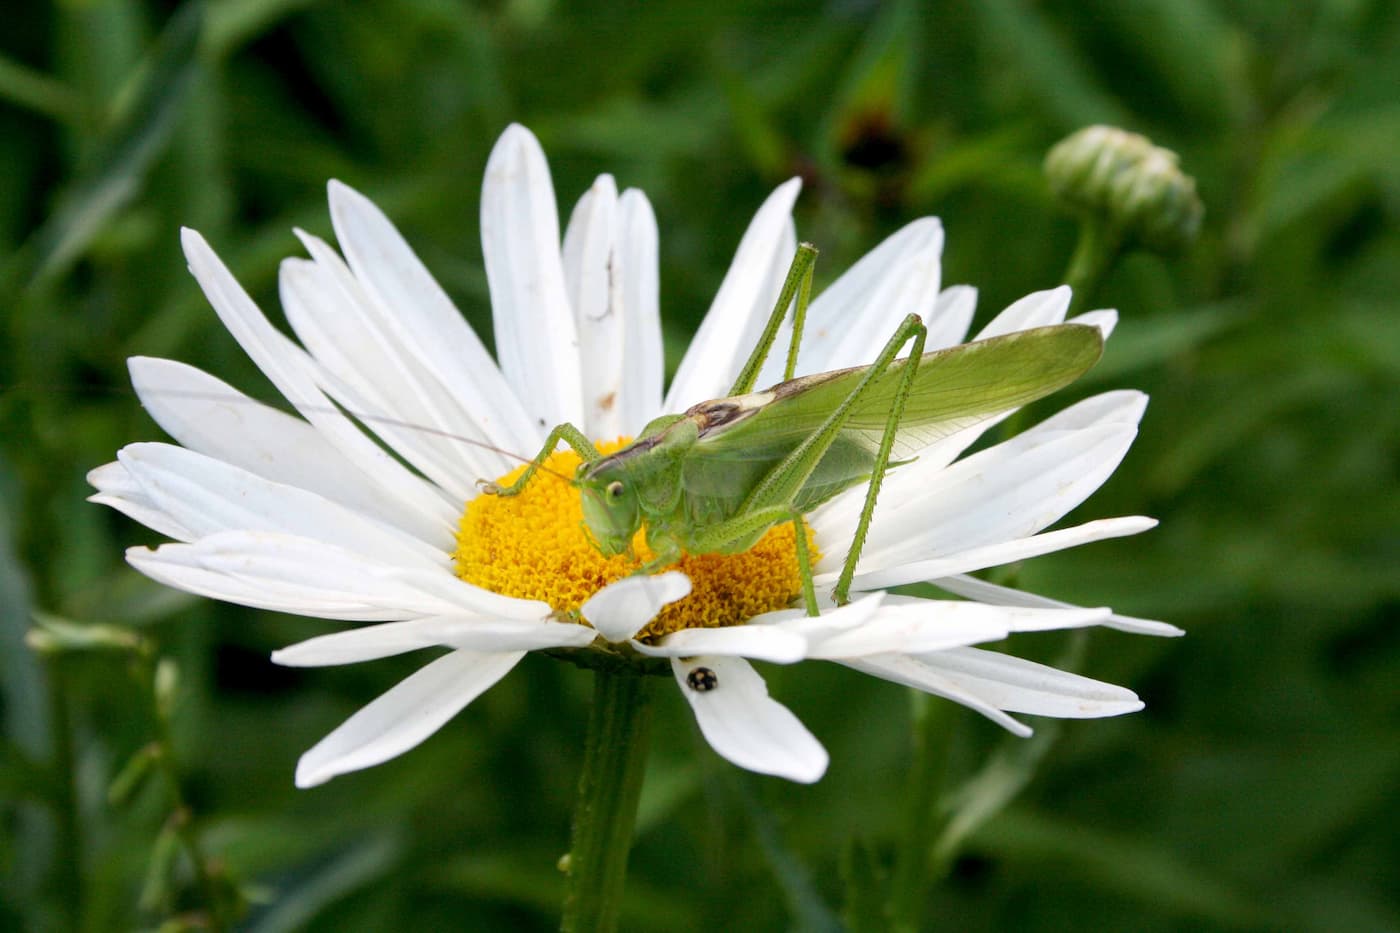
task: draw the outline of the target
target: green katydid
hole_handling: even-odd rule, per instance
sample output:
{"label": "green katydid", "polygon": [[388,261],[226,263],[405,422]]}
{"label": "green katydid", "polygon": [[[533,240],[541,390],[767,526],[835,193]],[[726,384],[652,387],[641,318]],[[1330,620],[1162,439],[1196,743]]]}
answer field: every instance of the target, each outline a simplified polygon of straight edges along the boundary
{"label": "green katydid", "polygon": [[[1104,343],[1097,327],[1072,324],[1046,326],[925,353],[926,327],[915,314],[904,319],[872,365],[792,378],[810,289],[815,248],[802,243],[765,330],[727,397],[699,403],[681,414],[654,418],[627,447],[603,457],[577,427],[567,423],[555,427],[529,468],[508,488],[485,483],[486,491],[500,495],[518,494],[562,439],[583,458],[573,480],[581,493],[585,527],[598,550],[608,556],[629,552],[634,535],[643,527],[654,558],[636,571],[648,574],[675,562],[684,553],[738,553],[752,547],[769,528],[792,521],[805,608],[811,616],[819,612],[801,516],[855,484],[869,484],[856,533],[832,595],[837,604],[845,603],[885,472],[922,447],[986,417],[1034,401],[1075,380],[1098,360]],[[784,380],[760,393],[751,390],[793,297],[795,318]],[[907,343],[909,355],[897,357]]]}

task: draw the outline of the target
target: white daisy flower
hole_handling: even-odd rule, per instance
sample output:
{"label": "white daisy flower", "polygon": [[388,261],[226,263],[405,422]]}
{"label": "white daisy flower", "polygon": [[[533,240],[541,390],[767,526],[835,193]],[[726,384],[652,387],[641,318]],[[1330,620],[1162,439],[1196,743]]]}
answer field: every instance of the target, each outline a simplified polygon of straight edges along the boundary
{"label": "white daisy flower", "polygon": [[[544,153],[529,131],[513,125],[499,138],[486,168],[480,220],[499,362],[493,358],[396,229],[370,201],[339,182],[328,187],[339,250],[298,230],[309,257],[283,261],[281,299],[300,346],[272,326],[197,232],[182,234],[189,266],[224,324],[302,417],[279,413],[192,366],[149,357],[129,361],[135,389],[154,419],[180,444],[134,443],[90,475],[97,500],[175,540],[127,552],[132,566],[169,586],[242,605],[362,624],[277,651],[274,662],[302,666],[348,664],[423,649],[449,649],[348,719],[300,759],[295,782],[304,787],[393,758],[424,740],[534,649],[602,651],[670,667],[707,740],[720,755],[743,768],[809,783],[825,773],[828,753],[795,716],[772,697],[749,661],[829,660],[962,703],[1020,735],[1031,731],[1008,713],[1080,718],[1117,715],[1143,706],[1130,690],[973,646],[1023,631],[1102,625],[1145,634],[1180,634],[1170,625],[1072,606],[983,582],[969,572],[1153,526],[1138,516],[1045,531],[1108,478],[1132,442],[1147,399],[1127,390],[1092,397],[1003,443],[957,459],[996,418],[937,442],[888,476],[857,571],[852,602],[812,618],[791,607],[798,592],[792,525],[776,528],[745,555],[687,555],[677,571],[630,577],[636,561],[597,553],[579,527],[578,490],[545,474],[515,497],[480,496],[477,481],[502,479],[540,446],[550,426],[569,421],[600,441],[635,434],[654,416],[726,394],[771,309],[796,246],[791,213],[800,182],[780,185],[754,216],[706,317],[663,399],[656,222],[645,196],[602,175],[576,205],[560,244],[555,199]],[[973,288],[940,288],[941,225],[924,218],[890,237],[812,301],[800,360],[803,373],[869,362],[903,316],[917,312],[929,326],[928,350],[961,342],[974,312]],[[837,496],[807,517],[820,588],[833,584],[861,509],[863,486]],[[1071,296],[1062,288],[1027,296],[1001,313],[978,338],[1063,321]],[[930,579],[963,600],[925,600],[887,594],[883,588]],[[544,467],[569,477],[578,457],[561,450]],[[1100,310],[1077,319],[1110,331],[1116,315]],[[772,360],[759,385],[781,378]]]}

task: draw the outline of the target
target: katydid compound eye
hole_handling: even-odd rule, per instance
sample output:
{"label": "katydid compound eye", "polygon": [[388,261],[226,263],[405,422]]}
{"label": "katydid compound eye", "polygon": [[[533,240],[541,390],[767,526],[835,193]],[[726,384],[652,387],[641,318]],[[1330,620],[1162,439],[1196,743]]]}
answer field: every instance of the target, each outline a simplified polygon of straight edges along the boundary
{"label": "katydid compound eye", "polygon": [[715,689],[718,685],[718,676],[712,669],[705,667],[696,667],[687,674],[687,684],[697,692],[708,692]]}
{"label": "katydid compound eye", "polygon": [[624,487],[622,481],[615,481],[606,486],[606,491],[609,498],[616,500],[622,495]]}

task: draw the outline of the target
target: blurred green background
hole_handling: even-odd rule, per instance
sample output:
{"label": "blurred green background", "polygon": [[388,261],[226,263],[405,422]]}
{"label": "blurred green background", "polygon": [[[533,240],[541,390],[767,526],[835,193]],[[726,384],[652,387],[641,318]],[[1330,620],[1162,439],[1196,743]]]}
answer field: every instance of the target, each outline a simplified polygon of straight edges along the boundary
{"label": "blurred green background", "polygon": [[[291,785],[297,755],[420,662],[418,657],[307,672],[273,667],[268,652],[332,626],[191,599],[141,579],[122,562],[123,548],[157,538],[109,510],[86,504],[84,474],[126,443],[161,436],[125,389],[127,355],[176,356],[265,398],[266,385],[222,329],[183,267],[176,228],[200,228],[266,310],[276,309],[276,262],[297,249],[291,226],[329,235],[323,184],[336,176],[377,199],[483,334],[490,324],[477,229],[479,184],[489,146],[510,120],[528,124],[544,142],[565,211],[601,170],[649,193],[659,217],[668,362],[675,366],[751,213],[776,182],[804,175],[797,228],[822,249],[822,283],[909,219],[936,213],[948,228],[944,280],[980,286],[979,321],[1022,294],[1061,282],[1076,228],[1050,201],[1039,163],[1054,141],[1087,123],[1117,123],[1179,152],[1208,209],[1200,241],[1182,256],[1128,255],[1093,302],[1124,314],[1102,365],[1044,412],[1084,393],[1134,385],[1153,395],[1140,439],[1117,474],[1075,517],[1144,513],[1163,520],[1156,532],[1028,562],[1017,578],[1025,588],[1186,627],[1179,641],[1094,633],[1082,670],[1138,690],[1148,709],[1125,719],[1070,723],[1023,744],[958,709],[949,782],[1023,792],[964,839],[929,899],[930,930],[1379,930],[1400,928],[1400,634],[1400,227],[1400,11],[1386,0],[1031,0],[615,3],[231,0],[194,7],[132,0],[69,0],[8,8],[0,38],[0,636],[4,742],[0,749],[0,929],[152,930],[200,903],[184,861],[171,856],[168,789],[150,780],[114,804],[107,787],[156,732],[147,665],[99,649],[41,658],[23,644],[34,614],[131,627],[180,669],[169,722],[183,789],[204,851],[258,898],[239,926],[247,930],[553,929],[589,685],[583,672],[533,657],[415,752],[309,792]],[[833,929],[844,913],[850,877],[878,886],[902,822],[911,706],[903,690],[827,664],[764,673],[833,753],[826,779],[809,788],[737,772],[706,749],[681,701],[664,689],[623,924],[627,930]],[[1022,639],[1015,651],[1052,659],[1065,645],[1060,635]]]}

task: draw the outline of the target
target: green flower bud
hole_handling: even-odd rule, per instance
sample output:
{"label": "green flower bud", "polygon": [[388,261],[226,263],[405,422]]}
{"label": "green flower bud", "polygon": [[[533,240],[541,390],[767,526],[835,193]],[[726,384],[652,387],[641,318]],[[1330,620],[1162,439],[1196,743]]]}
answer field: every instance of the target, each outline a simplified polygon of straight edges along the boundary
{"label": "green flower bud", "polygon": [[1193,178],[1181,171],[1176,153],[1156,146],[1144,136],[1107,126],[1091,126],[1073,134],[1052,148],[1045,159],[1045,169],[1053,194],[1070,210],[1102,220],[1153,251],[1170,252],[1190,244],[1198,233],[1204,210]]}

